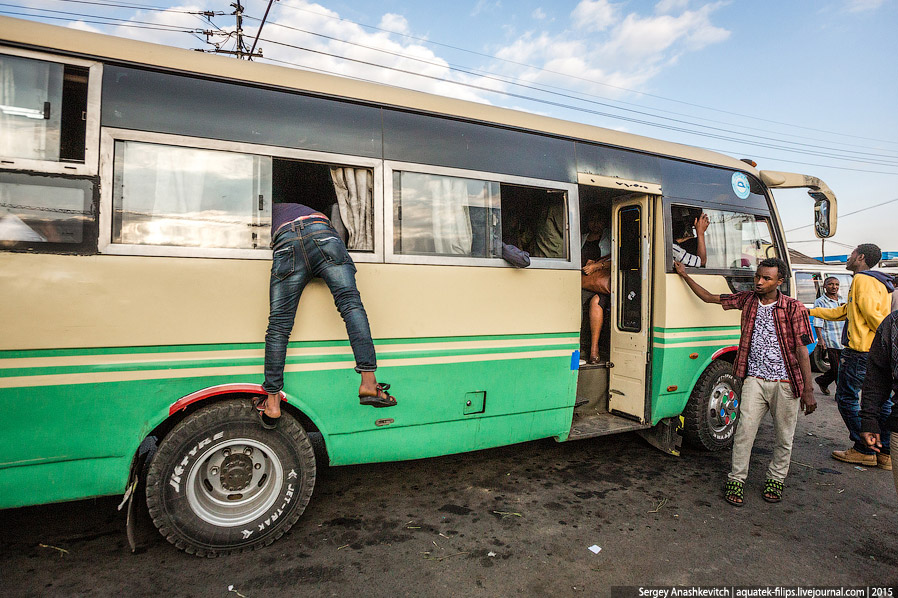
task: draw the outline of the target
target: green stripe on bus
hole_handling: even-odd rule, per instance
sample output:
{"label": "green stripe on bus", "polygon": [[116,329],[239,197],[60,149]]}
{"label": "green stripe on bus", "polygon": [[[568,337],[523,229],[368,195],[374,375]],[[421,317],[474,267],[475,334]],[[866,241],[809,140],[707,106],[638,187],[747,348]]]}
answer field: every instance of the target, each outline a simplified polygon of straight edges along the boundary
{"label": "green stripe on bus", "polygon": [[722,331],[731,330],[741,330],[739,325],[730,326],[693,327],[675,328],[654,327],[652,331],[656,332],[667,333],[690,332]]}
{"label": "green stripe on bus", "polygon": [[[21,376],[52,375],[104,372],[149,371],[162,369],[171,370],[195,369],[213,367],[232,367],[264,365],[264,357],[256,357],[205,359],[193,359],[182,361],[171,361],[105,364],[103,363],[73,366],[59,366],[16,368],[0,369],[0,378]],[[554,344],[460,349],[437,349],[425,351],[402,351],[378,354],[378,360],[382,363],[397,359],[420,358],[431,358],[512,353],[523,353],[552,350],[573,350],[577,347],[570,344]],[[354,362],[352,353],[339,354],[288,356],[285,364],[329,363],[334,362]]]}
{"label": "green stripe on bus", "polygon": [[[172,345],[60,349],[15,350],[0,351],[0,359],[108,355],[167,353],[210,351],[251,350],[264,350],[264,342],[254,343]],[[403,338],[375,339],[375,345],[411,344],[488,341],[546,339],[568,338],[579,336],[579,331],[569,332],[521,334]],[[326,341],[297,341],[289,343],[288,349],[345,347],[349,346],[349,340],[328,340]]]}

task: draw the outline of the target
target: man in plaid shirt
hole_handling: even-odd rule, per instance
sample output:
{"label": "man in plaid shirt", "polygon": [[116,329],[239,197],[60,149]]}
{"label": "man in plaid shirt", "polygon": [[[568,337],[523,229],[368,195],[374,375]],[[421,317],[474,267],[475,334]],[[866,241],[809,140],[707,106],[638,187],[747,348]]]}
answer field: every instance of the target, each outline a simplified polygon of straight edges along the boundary
{"label": "man in plaid shirt", "polygon": [[778,290],[787,277],[787,265],[779,258],[768,258],[759,263],[755,276],[755,290],[732,294],[713,295],[690,277],[682,264],[674,262],[675,270],[703,302],[721,304],[724,310],[738,309],[742,311],[740,341],[734,364],[734,375],[743,381],[739,419],[734,438],[731,469],[725,489],[724,499],[736,506],[742,506],[744,499],[744,482],[747,477],[752,447],[761,419],[769,411],[773,419],[776,441],[762,497],[769,502],[778,502],[782,499],[785,479],[790,465],[792,445],[799,409],[808,415],[816,409],[807,345],[812,341],[807,309],[798,301],[783,294]]}

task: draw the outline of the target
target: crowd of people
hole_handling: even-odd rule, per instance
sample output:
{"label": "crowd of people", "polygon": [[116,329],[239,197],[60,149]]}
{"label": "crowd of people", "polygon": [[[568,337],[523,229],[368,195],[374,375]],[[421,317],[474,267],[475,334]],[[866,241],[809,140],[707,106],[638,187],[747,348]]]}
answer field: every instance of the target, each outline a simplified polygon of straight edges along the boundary
{"label": "crowd of people", "polygon": [[[792,444],[799,411],[809,415],[816,409],[813,382],[827,396],[829,384],[836,382],[836,402],[853,446],[831,452],[834,459],[871,468],[892,470],[898,492],[898,470],[893,470],[889,448],[898,431],[898,413],[892,416],[892,406],[898,387],[898,314],[892,307],[897,292],[891,275],[871,270],[882,260],[881,250],[874,244],[860,244],[850,255],[845,268],[855,274],[845,302],[840,300],[838,279],[829,278],[824,281],[824,293],[809,312],[798,300],[786,296],[779,290],[789,274],[785,263],[776,257],[760,261],[755,274],[753,291],[719,295],[711,294],[689,276],[682,260],[674,261],[675,270],[702,301],[742,311],[740,340],[734,363],[734,375],[743,380],[739,417],[733,443],[732,465],[724,490],[724,499],[737,507],[745,503],[745,486],[752,447],[761,420],[768,411],[773,419],[775,443],[762,494],[766,502],[782,501],[791,457]],[[812,381],[808,347],[812,342],[809,315],[814,317],[820,344],[828,352],[831,369]]]}

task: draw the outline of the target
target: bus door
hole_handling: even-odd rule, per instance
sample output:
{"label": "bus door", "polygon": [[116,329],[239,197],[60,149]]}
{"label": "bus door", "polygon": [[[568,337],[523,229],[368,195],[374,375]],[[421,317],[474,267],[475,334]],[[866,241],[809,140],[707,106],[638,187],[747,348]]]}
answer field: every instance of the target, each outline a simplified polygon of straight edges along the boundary
{"label": "bus door", "polygon": [[648,412],[649,364],[651,311],[652,195],[631,195],[612,201],[612,235],[613,251],[611,313],[611,366],[609,380],[609,410],[614,414],[646,423]]}

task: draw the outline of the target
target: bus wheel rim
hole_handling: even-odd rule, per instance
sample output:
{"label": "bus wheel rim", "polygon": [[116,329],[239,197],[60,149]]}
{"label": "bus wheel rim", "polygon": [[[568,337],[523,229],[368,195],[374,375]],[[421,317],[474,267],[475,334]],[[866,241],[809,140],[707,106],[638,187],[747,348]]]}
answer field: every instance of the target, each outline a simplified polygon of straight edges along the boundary
{"label": "bus wheel rim", "polygon": [[206,523],[222,527],[231,527],[244,525],[260,517],[269,510],[277,499],[284,477],[282,464],[270,447],[250,438],[234,438],[217,443],[206,450],[195,463],[188,475],[186,493],[189,505],[195,514]]}
{"label": "bus wheel rim", "polygon": [[738,398],[732,386],[726,382],[720,381],[712,388],[708,411],[708,423],[712,430],[717,434],[722,434],[735,425],[736,418],[738,411]]}

